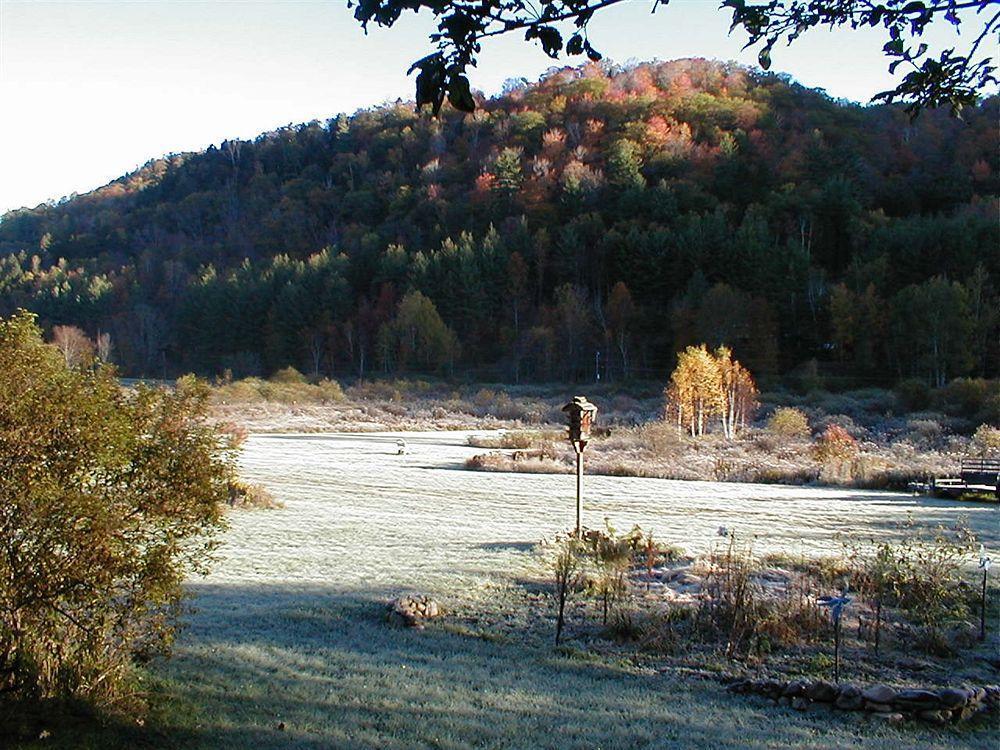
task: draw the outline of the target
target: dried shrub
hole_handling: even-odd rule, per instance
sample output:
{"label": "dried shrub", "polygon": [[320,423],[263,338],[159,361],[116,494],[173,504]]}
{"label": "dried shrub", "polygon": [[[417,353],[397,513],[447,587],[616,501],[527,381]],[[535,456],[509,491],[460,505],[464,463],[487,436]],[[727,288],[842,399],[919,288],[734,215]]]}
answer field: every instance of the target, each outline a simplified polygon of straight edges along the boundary
{"label": "dried shrub", "polygon": [[931,419],[912,419],[907,424],[908,439],[915,446],[925,449],[932,449],[940,447],[945,435],[944,429],[938,421]]}
{"label": "dried shrub", "polygon": [[242,509],[273,509],[282,507],[282,503],[276,500],[272,494],[260,484],[248,483],[238,480],[232,480],[229,485],[229,494],[228,503],[231,508]]}
{"label": "dried shrub", "polygon": [[564,538],[557,538],[551,557],[550,565],[553,572],[556,594],[557,620],[555,636],[555,644],[560,643],[565,623],[565,606],[571,594],[580,587],[581,578],[580,574],[584,553],[584,549],[579,539],[573,536],[568,536]]}
{"label": "dried shrub", "polygon": [[850,548],[849,558],[853,567],[852,584],[869,603],[874,623],[873,641],[877,650],[883,621],[883,611],[889,607],[897,608],[905,621],[899,631],[909,635],[915,645],[939,654],[949,652],[945,635],[947,628],[962,624],[969,613],[969,603],[962,582],[962,567],[976,548],[975,536],[962,524],[950,529],[939,529],[933,538],[923,539],[916,535],[910,522],[903,541],[896,543],[883,542],[872,547],[854,546]]}
{"label": "dried shrub", "polygon": [[[804,574],[781,591],[766,591],[761,582],[764,571],[753,553],[752,545],[739,543],[732,534],[726,545],[713,551],[705,562],[704,593],[692,622],[703,639],[724,641],[726,655],[730,658],[768,653],[778,647],[786,647],[815,639],[826,632],[827,622],[816,602],[815,580]],[[770,555],[766,560],[778,559]]]}
{"label": "dried shrub", "polygon": [[602,606],[602,625],[609,625],[609,615],[614,612],[619,623],[631,619],[624,605],[628,595],[628,574],[632,567],[635,554],[642,547],[643,534],[637,526],[629,534],[619,535],[611,525],[607,524],[605,530],[589,530],[585,532],[584,539],[593,561],[596,574],[592,588]]}
{"label": "dried shrub", "polygon": [[971,442],[971,449],[983,457],[993,457],[1000,456],[1000,427],[986,424],[983,424],[978,427],[973,436]]}
{"label": "dried shrub", "polygon": [[753,652],[756,648],[755,637],[757,625],[761,618],[761,588],[752,575],[755,565],[751,546],[737,543],[735,535],[731,535],[728,543],[721,551],[715,548],[709,556],[707,574],[703,580],[707,595],[700,603],[696,621],[703,634],[725,639],[725,654],[731,658],[741,653]]}

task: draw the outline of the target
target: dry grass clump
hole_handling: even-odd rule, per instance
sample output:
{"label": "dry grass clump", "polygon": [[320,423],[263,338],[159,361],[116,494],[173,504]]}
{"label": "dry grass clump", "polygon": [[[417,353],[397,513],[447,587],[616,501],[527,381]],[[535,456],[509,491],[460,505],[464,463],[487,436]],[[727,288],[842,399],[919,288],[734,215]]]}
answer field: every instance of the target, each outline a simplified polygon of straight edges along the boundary
{"label": "dry grass clump", "polygon": [[534,473],[550,474],[555,473],[568,473],[572,470],[568,464],[556,460],[556,456],[539,451],[515,457],[498,451],[494,451],[484,454],[479,454],[466,459],[464,464],[466,468],[474,470],[505,472]]}
{"label": "dry grass clump", "polygon": [[234,479],[229,485],[229,496],[228,503],[229,507],[235,509],[257,510],[276,509],[284,506],[275,498],[271,492],[258,483],[250,483]]}
{"label": "dry grass clump", "polygon": [[470,435],[467,440],[468,446],[495,449],[518,449],[523,450],[530,449],[547,450],[551,453],[553,444],[565,436],[559,431],[532,431],[515,430],[511,431],[504,431],[497,434],[482,435],[478,434]]}
{"label": "dry grass clump", "polygon": [[218,404],[271,402],[281,404],[312,404],[339,403],[345,401],[345,394],[337,381],[325,379],[310,383],[292,367],[278,372],[271,380],[263,380],[259,378],[248,378],[218,385],[213,389],[212,402]]}

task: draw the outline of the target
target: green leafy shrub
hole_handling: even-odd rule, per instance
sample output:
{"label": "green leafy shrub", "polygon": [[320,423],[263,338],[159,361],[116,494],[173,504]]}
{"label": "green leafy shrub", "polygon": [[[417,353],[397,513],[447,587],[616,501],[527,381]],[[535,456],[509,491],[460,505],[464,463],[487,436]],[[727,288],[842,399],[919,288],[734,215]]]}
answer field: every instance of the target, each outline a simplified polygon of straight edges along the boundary
{"label": "green leafy shrub", "polygon": [[948,414],[970,420],[989,421],[991,416],[983,412],[991,409],[1000,392],[1000,383],[995,380],[988,380],[981,378],[957,378],[935,392],[934,401],[936,407]]}
{"label": "green leafy shrub", "polygon": [[185,575],[205,569],[233,477],[233,445],[204,421],[209,389],[193,378],[182,378],[174,391],[141,387],[125,392],[109,367],[68,369],[57,351],[44,343],[31,315],[23,312],[0,322],[0,536],[0,693],[21,701],[68,697],[107,707],[134,699],[133,663],[168,649],[174,635]]}
{"label": "green leafy shrub", "polygon": [[800,409],[788,407],[777,408],[767,423],[767,431],[776,436],[789,439],[804,439],[810,437],[810,430],[807,417]]}

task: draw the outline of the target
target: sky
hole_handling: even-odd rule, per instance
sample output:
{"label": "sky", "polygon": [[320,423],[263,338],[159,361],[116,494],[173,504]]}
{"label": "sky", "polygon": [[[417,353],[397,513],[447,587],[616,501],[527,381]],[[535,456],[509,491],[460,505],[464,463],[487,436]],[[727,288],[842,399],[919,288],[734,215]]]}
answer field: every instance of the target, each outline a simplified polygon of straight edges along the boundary
{"label": "sky", "polygon": [[[429,52],[433,18],[408,14],[393,28],[363,32],[343,0],[141,0],[46,2],[39,0],[0,0],[0,212],[94,189],[161,155],[202,149],[231,138],[249,138],[287,124],[321,120],[362,107],[413,96],[413,79],[405,74],[411,63]],[[627,0],[596,15],[590,26],[590,41],[614,62],[699,56],[756,65],[756,50],[742,51],[745,35],[728,33],[729,15],[718,10],[718,0],[674,0],[651,15],[652,0]],[[853,31],[810,31],[791,47],[774,49],[772,69],[788,73],[804,85],[825,89],[831,96],[861,101],[895,85],[880,49],[885,39],[875,30]],[[535,79],[556,63],[520,38],[490,39],[470,77],[473,87],[490,95],[498,92],[507,78]],[[926,41],[955,43],[951,28],[936,28]]]}

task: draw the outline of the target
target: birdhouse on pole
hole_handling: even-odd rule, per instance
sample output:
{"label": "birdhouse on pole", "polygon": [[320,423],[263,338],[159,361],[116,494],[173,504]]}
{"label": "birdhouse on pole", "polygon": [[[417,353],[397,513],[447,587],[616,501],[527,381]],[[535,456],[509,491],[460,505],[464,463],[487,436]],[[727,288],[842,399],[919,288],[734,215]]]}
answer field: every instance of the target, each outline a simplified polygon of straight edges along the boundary
{"label": "birdhouse on pole", "polygon": [[575,396],[571,402],[564,406],[562,410],[568,414],[568,437],[574,447],[576,455],[576,518],[575,535],[579,538],[582,534],[582,488],[583,466],[583,451],[589,441],[591,428],[597,412],[597,407],[591,403],[583,396]]}
{"label": "birdhouse on pole", "polygon": [[578,452],[582,452],[590,438],[590,431],[596,416],[597,406],[589,402],[585,396],[575,396],[571,402],[565,405],[562,409],[568,416],[568,437]]}

